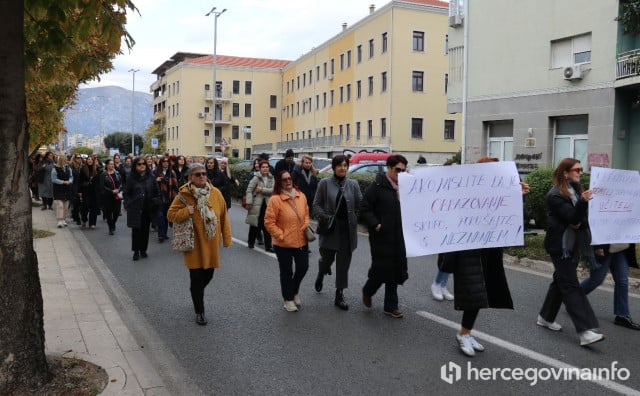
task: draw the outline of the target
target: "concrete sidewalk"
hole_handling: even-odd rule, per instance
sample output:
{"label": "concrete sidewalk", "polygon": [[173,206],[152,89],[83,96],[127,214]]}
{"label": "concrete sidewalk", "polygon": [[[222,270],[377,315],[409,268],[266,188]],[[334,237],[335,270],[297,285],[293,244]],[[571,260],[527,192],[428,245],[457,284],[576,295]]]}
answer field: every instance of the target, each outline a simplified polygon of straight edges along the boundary
{"label": "concrete sidewalk", "polygon": [[166,395],[170,394],[161,377],[120,316],[76,239],[72,234],[77,226],[69,221],[69,226],[60,229],[56,227],[55,211],[42,211],[39,206],[32,209],[33,228],[52,231],[56,234],[46,238],[34,239],[34,248],[38,257],[44,309],[44,323],[46,350],[47,354],[59,354],[69,357],[76,357],[96,364],[104,368],[109,376],[109,382],[102,394],[109,395]]}

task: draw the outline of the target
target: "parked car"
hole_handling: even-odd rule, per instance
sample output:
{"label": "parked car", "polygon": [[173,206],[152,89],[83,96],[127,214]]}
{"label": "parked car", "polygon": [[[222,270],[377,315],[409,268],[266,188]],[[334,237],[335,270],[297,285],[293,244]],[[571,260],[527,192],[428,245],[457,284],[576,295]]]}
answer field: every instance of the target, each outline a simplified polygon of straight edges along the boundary
{"label": "parked car", "polygon": [[350,165],[347,174],[371,174],[386,173],[387,167],[386,162],[363,163],[352,165]]}

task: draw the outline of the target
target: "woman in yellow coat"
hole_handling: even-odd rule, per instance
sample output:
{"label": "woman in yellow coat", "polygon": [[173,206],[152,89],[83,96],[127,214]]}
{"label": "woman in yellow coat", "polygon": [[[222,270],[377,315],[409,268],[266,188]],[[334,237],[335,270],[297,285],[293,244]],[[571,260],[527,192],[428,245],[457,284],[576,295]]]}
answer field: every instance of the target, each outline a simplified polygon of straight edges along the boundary
{"label": "woman in yellow coat", "polygon": [[207,320],[204,314],[204,289],[213,277],[214,269],[219,267],[220,263],[219,256],[221,240],[225,248],[232,245],[232,235],[226,205],[224,198],[218,189],[213,187],[208,181],[204,165],[196,163],[189,168],[188,177],[188,182],[181,187],[179,193],[185,199],[186,205],[178,196],[174,199],[167,213],[167,217],[170,222],[182,222],[191,217],[193,222],[194,230],[194,249],[183,253],[184,262],[190,273],[190,290],[196,315],[196,323],[200,325],[207,325]]}

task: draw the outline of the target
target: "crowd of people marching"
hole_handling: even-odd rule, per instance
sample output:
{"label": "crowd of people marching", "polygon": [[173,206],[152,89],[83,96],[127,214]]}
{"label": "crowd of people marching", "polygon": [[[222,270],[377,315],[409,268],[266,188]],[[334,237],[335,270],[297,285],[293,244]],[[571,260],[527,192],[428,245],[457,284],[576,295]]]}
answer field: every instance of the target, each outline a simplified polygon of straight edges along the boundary
{"label": "crowd of people marching", "polygon": [[[344,294],[349,285],[349,269],[353,252],[357,247],[358,219],[368,230],[371,263],[361,296],[365,307],[372,307],[374,296],[384,283],[383,312],[393,318],[402,318],[397,288],[409,278],[401,219],[398,176],[407,170],[408,160],[402,155],[390,155],[386,162],[386,173],[379,174],[363,194],[357,182],[347,177],[349,157],[337,154],[332,160],[332,175],[319,180],[312,156],[304,155],[296,165],[293,150],[288,150],[273,168],[264,154],[254,160],[242,206],[247,210],[246,222],[249,226],[247,247],[254,250],[256,243],[277,256],[280,272],[280,283],[284,310],[297,312],[301,305],[300,286],[309,268],[309,243],[319,236],[319,262],[314,287],[317,292],[323,291],[325,278],[335,272],[335,307],[345,311],[350,309]],[[168,230],[171,223],[193,222],[193,248],[183,252],[184,262],[190,273],[190,291],[198,325],[206,325],[204,291],[220,264],[220,245],[231,246],[232,238],[228,210],[231,206],[231,184],[241,184],[231,173],[227,159],[175,156],[127,156],[123,161],[117,154],[103,163],[94,154],[85,158],[77,154],[70,158],[49,152],[32,156],[32,198],[42,201],[42,210],[56,210],[57,227],[66,227],[69,210],[72,221],[85,230],[95,230],[101,213],[111,236],[115,233],[123,205],[127,215],[126,224],[131,230],[131,247],[134,261],[146,258],[151,227],[157,231],[159,244],[169,239]],[[602,283],[609,270],[615,280],[614,305],[615,324],[636,330],[640,328],[630,317],[628,298],[628,267],[637,265],[634,244],[590,245],[587,211],[592,192],[583,190],[579,182],[583,169],[578,159],[564,158],[555,169],[552,188],[546,196],[548,219],[544,245],[556,270],[535,324],[552,331],[560,331],[563,327],[554,320],[564,303],[583,347],[605,339],[586,295]],[[460,331],[455,335],[461,351],[469,357],[485,349],[470,333],[481,308],[514,308],[503,264],[502,248],[488,248],[445,253],[438,256],[438,271],[430,290],[436,301],[454,300],[454,309],[463,311]],[[579,284],[576,269],[580,261],[585,261],[591,276]],[[454,276],[454,294],[446,288],[450,273]],[[310,226],[311,214],[318,220],[315,232]],[[520,182],[523,195],[529,192],[528,184]],[[484,157],[477,162],[494,162],[495,158]]]}

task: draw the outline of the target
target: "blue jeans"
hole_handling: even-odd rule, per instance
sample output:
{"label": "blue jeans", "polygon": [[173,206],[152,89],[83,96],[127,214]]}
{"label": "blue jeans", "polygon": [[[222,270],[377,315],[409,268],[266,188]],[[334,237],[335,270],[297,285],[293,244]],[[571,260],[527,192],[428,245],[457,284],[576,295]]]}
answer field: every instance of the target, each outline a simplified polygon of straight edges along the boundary
{"label": "blue jeans", "polygon": [[614,314],[617,316],[630,316],[628,300],[629,269],[624,251],[606,255],[600,263],[601,267],[596,270],[590,271],[590,277],[582,281],[581,286],[586,294],[588,294],[602,284],[608,271],[610,270],[614,280]]}
{"label": "blue jeans", "polygon": [[433,283],[441,286],[442,287],[446,287],[447,285],[450,273],[443,272],[439,270],[438,271],[435,278]]}
{"label": "blue jeans", "polygon": [[[280,269],[280,279],[282,296],[285,301],[292,301],[299,292],[300,285],[308,269],[309,263],[309,257],[308,244],[300,248],[287,248],[276,246],[274,248],[278,261]],[[295,270],[292,266],[295,261]]]}

